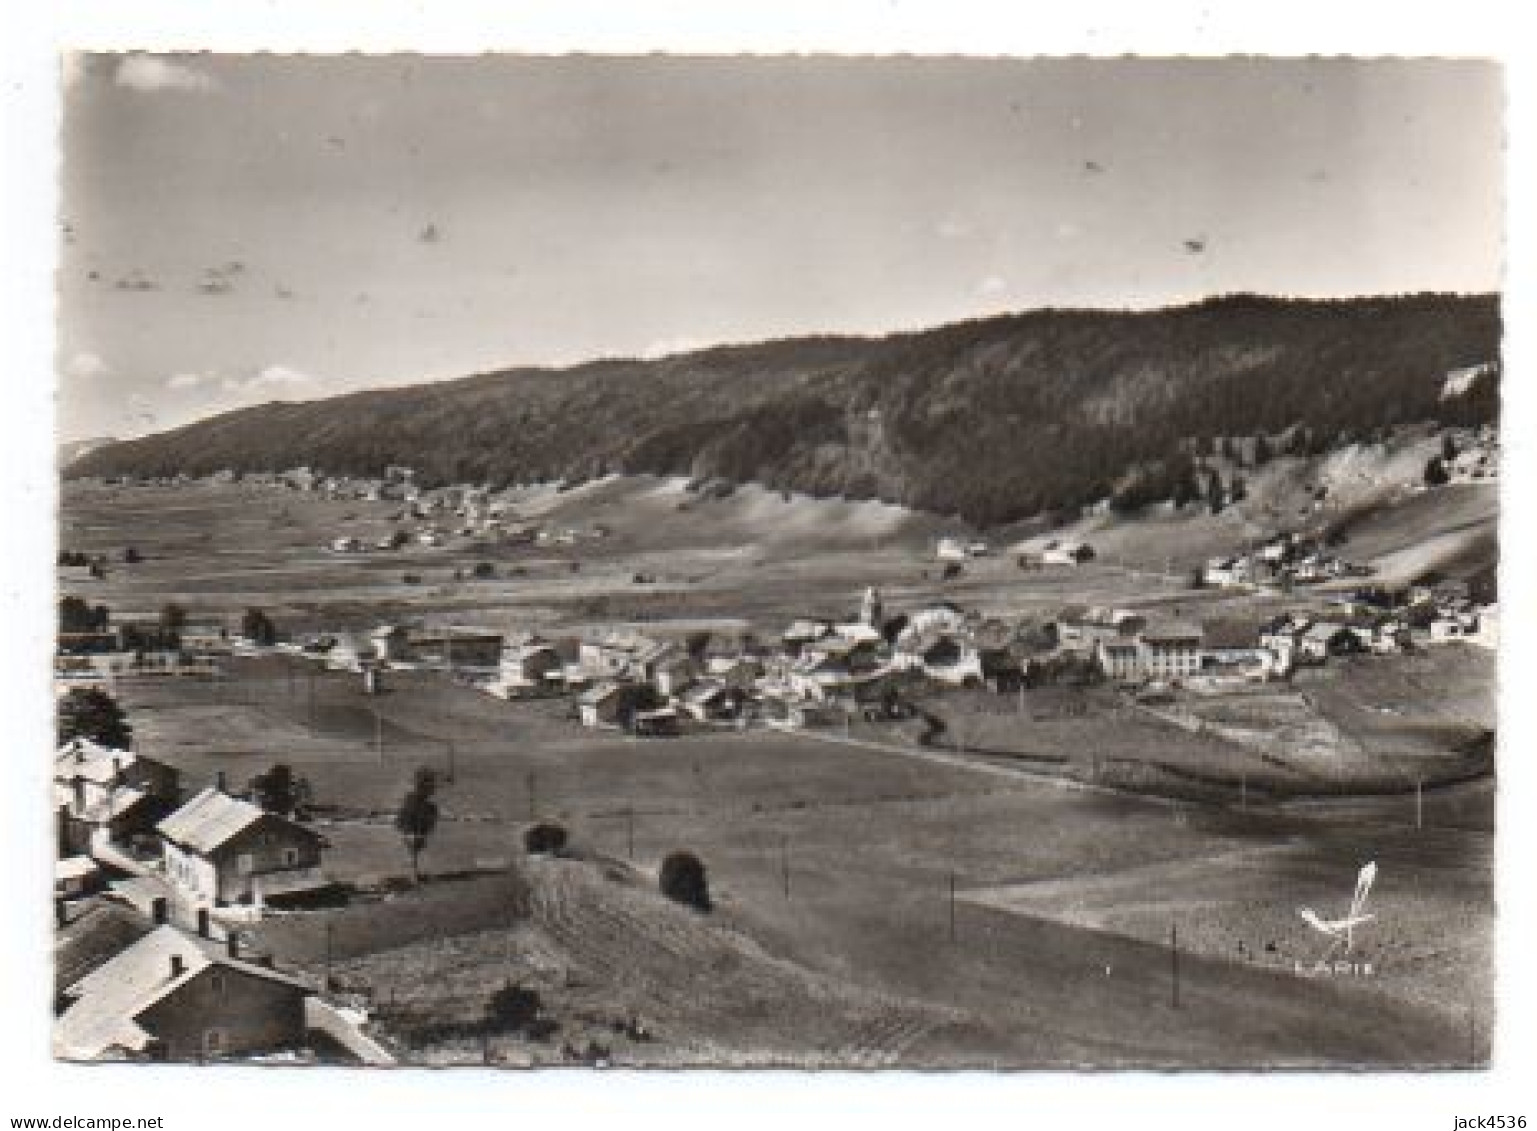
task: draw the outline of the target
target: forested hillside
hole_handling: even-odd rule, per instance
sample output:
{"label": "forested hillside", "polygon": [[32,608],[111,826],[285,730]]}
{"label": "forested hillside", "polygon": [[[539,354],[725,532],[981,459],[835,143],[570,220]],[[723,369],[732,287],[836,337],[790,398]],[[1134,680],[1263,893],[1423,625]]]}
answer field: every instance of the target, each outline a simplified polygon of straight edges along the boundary
{"label": "forested hillside", "polygon": [[[818,337],[719,348],[657,360],[604,360],[564,370],[517,369],[444,383],[255,407],[91,452],[69,469],[71,475],[208,473],[225,467],[247,471],[308,465],[335,472],[373,475],[389,464],[411,465],[431,482],[583,479],[614,471],[716,477],[814,493],[878,498],[989,523],[1083,505],[1117,493],[1128,506],[1179,478],[1188,449],[1241,444],[1319,450],[1415,420],[1484,423],[1498,416],[1499,303],[1495,296],[1424,295],[1333,301],[1301,301],[1239,295],[1185,307],[1143,312],[1042,310],[873,339]],[[1457,396],[1442,398],[1447,371],[1487,363],[1492,367]]]}

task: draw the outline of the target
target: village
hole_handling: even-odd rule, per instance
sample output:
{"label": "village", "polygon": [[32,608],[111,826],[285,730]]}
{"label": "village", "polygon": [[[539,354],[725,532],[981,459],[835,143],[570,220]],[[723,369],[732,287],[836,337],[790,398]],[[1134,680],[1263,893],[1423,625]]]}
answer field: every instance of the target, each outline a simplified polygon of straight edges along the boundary
{"label": "village", "polygon": [[[642,761],[650,744],[678,741],[747,742],[760,733],[817,734],[949,758],[997,756],[969,732],[968,715],[989,697],[1000,703],[1046,701],[1066,689],[1099,689],[1071,710],[1117,720],[1124,707],[1180,722],[1200,705],[1262,692],[1361,658],[1382,664],[1444,646],[1495,648],[1499,613],[1493,594],[1449,578],[1386,589],[1310,536],[1281,534],[1198,569],[1187,600],[1062,605],[1053,616],[1003,617],[942,598],[896,607],[874,583],[850,594],[844,617],[806,610],[771,631],[650,632],[635,624],[596,625],[577,635],[531,628],[507,631],[435,618],[349,630],[282,624],[255,608],[234,622],[177,606],[154,617],[119,615],[69,592],[121,567],[104,556],[69,550],[59,556],[63,599],[55,674],[59,695],[112,718],[119,689],[150,685],[236,687],[249,666],[281,661],[291,699],[307,678],[313,716],[316,672],[359,702],[387,700],[400,681],[440,681],[488,701],[542,711],[553,728],[624,738]],[[263,943],[262,925],[346,906],[368,890],[331,867],[333,828],[314,815],[335,807],[276,753],[248,782],[187,775],[140,749],[128,726],[115,742],[110,728],[67,738],[55,760],[58,1052],[65,1057],[205,1059],[242,1056],[395,1063],[404,1053],[370,1018],[370,998],[344,993],[329,964],[290,962],[282,944]],[[434,523],[379,542],[379,552],[474,535],[537,545],[606,537],[606,527],[550,527],[525,519],[473,486],[420,492],[405,468],[363,483],[298,470],[245,485],[246,490],[322,492],[329,501],[401,502],[387,520]],[[985,540],[943,536],[932,545],[932,559],[948,582],[993,552]],[[1093,546],[1068,540],[1018,562],[1025,582],[1041,570],[1073,571],[1094,560]],[[568,832],[540,816],[529,797],[527,852],[560,852]],[[1247,600],[1248,616],[1198,602],[1209,592]],[[565,1058],[602,1062],[606,1045],[564,1046]],[[335,553],[369,553],[374,548],[349,535],[328,547]],[[375,708],[374,750],[384,757],[383,725]],[[430,794],[441,770],[416,769]]]}

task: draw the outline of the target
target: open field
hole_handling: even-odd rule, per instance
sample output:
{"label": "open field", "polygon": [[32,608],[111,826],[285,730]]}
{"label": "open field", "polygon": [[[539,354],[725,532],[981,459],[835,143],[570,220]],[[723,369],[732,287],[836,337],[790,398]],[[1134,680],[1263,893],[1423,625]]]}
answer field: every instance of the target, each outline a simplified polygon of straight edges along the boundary
{"label": "open field", "polygon": [[[235,786],[282,760],[312,782],[331,872],[368,893],[345,906],[275,917],[260,930],[281,962],[316,970],[330,950],[334,973],[371,992],[381,1033],[428,1061],[559,1061],[562,1043],[604,1043],[618,1062],[893,1065],[1472,1065],[1487,1057],[1492,922],[1489,775],[1454,785],[1468,739],[1489,726],[1490,656],[1458,645],[1408,659],[1333,665],[1326,677],[1209,712],[1223,728],[1266,732],[1285,716],[1338,748],[1328,758],[1288,739],[1279,753],[1215,727],[1192,728],[1125,706],[1106,690],[939,694],[924,705],[948,721],[943,743],[926,749],[903,724],[854,725],[846,734],[759,731],[642,741],[577,727],[564,701],[503,702],[429,672],[389,672],[384,695],[364,696],[358,678],[284,656],[233,659],[217,681],[139,679],[118,685],[142,751],[179,767],[194,790],[222,771]],[[1237,593],[1185,591],[1182,581],[1113,562],[1024,574],[1008,558],[984,558],[947,584],[923,554],[932,530],[887,508],[822,512],[805,503],[787,534],[760,525],[783,501],[731,499],[719,530],[667,494],[624,526],[634,484],[598,485],[585,501],[615,527],[610,537],[560,549],[462,547],[338,558],[318,549],[356,505],[233,486],[66,493],[63,542],[71,548],[116,551],[132,541],[150,558],[79,590],[118,611],[151,613],[167,600],[225,617],[256,603],[293,631],[362,627],[407,617],[564,631],[621,620],[669,627],[710,622],[776,632],[796,613],[842,610],[868,581],[881,582],[891,608],[938,596],[1017,616],[1078,600],[1250,612],[1261,603]],[[1371,977],[1299,977],[1292,964],[1320,945],[1295,905],[1335,914],[1365,860],[1380,863],[1379,932],[1362,932]],[[421,860],[427,881],[415,889],[390,815],[418,765],[441,769],[443,819]],[[488,994],[511,978],[537,988],[558,1031],[546,1041],[477,1030]],[[650,876],[672,850],[691,849],[706,863],[717,909],[704,918],[661,900]],[[521,832],[542,817],[571,830],[573,860],[525,860]],[[482,559],[527,572],[491,582],[451,582],[451,569]],[[1186,795],[1141,796],[1156,775],[1200,780]],[[1428,767],[1418,814],[1404,767]],[[1172,990],[1171,925],[1180,933],[1178,1002]],[[622,1037],[614,1027],[638,1016],[651,1038]],[[546,492],[529,512],[581,504]],[[633,572],[655,568],[657,584],[635,587]],[[425,575],[419,587],[399,583],[406,568]]]}

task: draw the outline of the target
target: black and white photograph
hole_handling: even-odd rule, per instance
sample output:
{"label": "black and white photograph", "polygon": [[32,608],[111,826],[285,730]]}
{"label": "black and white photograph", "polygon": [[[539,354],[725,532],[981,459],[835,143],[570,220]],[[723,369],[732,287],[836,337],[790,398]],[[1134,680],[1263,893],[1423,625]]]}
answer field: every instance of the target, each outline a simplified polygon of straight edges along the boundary
{"label": "black and white photograph", "polygon": [[1501,1064],[1511,950],[1500,939],[1509,744],[1499,694],[1520,694],[1500,656],[1526,629],[1501,601],[1507,398],[1507,64],[1479,54],[917,54],[898,51],[246,51],[122,45],[56,51],[52,355],[51,518],[9,552],[47,571],[47,692],[28,706],[53,733],[50,749],[13,751],[38,784],[10,794],[38,828],[53,875],[20,877],[46,928],[49,1016],[32,1026],[38,1058],[101,1085],[188,1065],[208,1084],[260,1067],[265,1086],[433,1075],[432,1087],[633,1069],[861,1079],[1076,1073],[1087,1087],[1132,1073],[1423,1074],[1475,1083]]}

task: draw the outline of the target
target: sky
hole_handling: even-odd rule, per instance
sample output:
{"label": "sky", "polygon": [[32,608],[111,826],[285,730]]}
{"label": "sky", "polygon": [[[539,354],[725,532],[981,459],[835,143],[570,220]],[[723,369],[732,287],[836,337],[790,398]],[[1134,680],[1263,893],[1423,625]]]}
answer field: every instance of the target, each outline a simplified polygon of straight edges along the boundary
{"label": "sky", "polygon": [[1039,306],[1151,307],[1235,291],[1317,296],[1500,289],[1502,87],[1497,66],[1477,61],[582,57],[124,55],[65,58],[58,355],[60,438],[142,435],[242,405],[456,377],[516,365],[568,364],[600,356],[655,356],[715,343],[824,332],[878,333]]}

